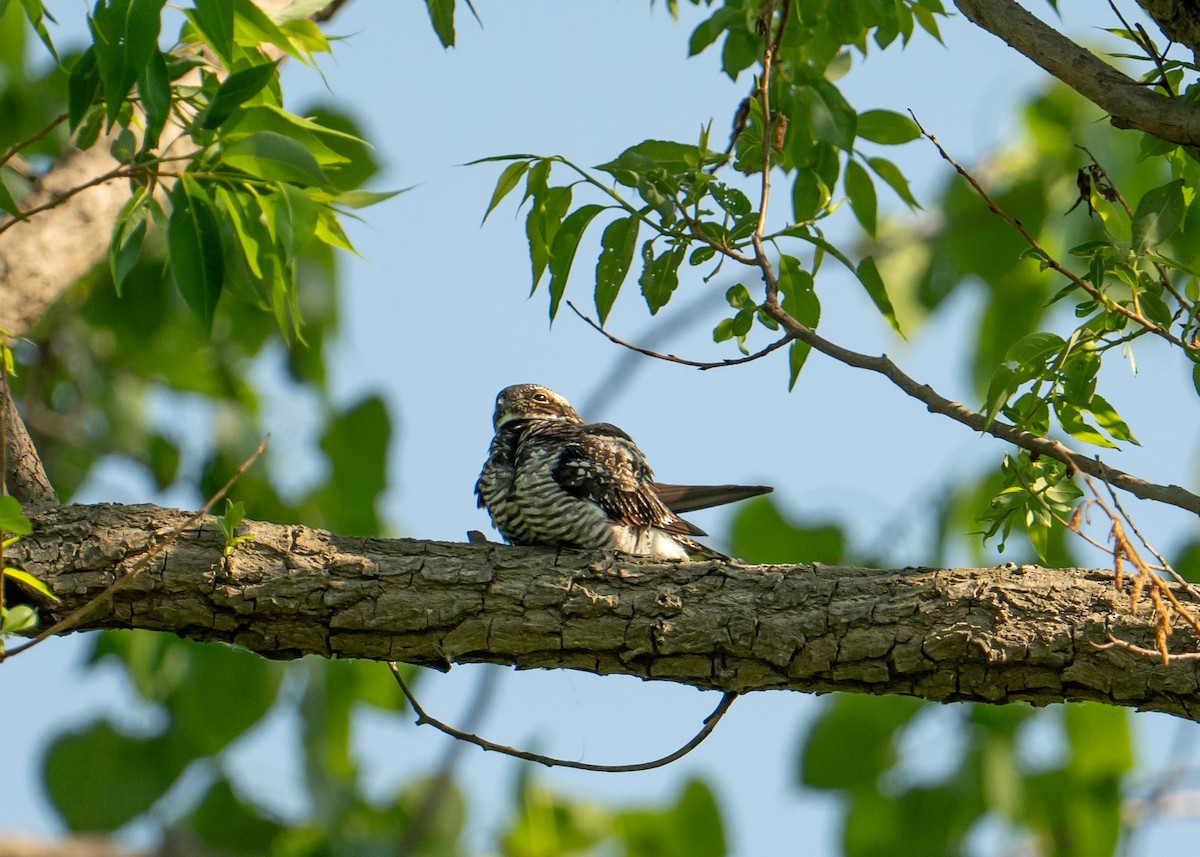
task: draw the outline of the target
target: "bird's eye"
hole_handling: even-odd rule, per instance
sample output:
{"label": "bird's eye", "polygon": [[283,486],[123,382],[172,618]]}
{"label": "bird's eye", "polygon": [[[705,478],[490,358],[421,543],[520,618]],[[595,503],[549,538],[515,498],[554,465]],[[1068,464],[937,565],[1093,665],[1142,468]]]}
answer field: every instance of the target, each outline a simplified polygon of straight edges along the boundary
{"label": "bird's eye", "polygon": [[533,396],[534,401],[541,403],[545,403],[549,401],[548,397],[542,393],[535,393]]}

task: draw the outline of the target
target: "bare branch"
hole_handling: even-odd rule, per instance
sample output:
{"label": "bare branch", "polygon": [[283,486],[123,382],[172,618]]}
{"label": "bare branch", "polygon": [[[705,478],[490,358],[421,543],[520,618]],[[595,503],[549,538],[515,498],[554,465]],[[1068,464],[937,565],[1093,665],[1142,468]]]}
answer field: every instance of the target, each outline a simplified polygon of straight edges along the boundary
{"label": "bare branch", "polygon": [[637,346],[619,338],[607,331],[577,308],[569,299],[566,303],[581,319],[612,342],[637,353],[653,358],[696,368],[702,371],[747,363],[765,356],[782,347],[792,341],[792,337],[788,335],[774,342],[757,352],[740,358],[717,361],[696,361],[669,354],[664,354]]}

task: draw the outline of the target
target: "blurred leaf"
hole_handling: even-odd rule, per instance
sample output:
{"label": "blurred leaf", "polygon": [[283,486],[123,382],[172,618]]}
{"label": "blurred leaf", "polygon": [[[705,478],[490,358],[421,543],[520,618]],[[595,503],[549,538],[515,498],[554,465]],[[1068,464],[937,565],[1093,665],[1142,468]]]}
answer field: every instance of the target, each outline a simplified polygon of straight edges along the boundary
{"label": "blurred leaf", "polygon": [[1134,246],[1141,252],[1166,240],[1178,229],[1182,221],[1185,208],[1183,189],[1184,179],[1177,179],[1166,184],[1148,191],[1139,201],[1135,210],[1132,225]]}
{"label": "blurred leaf", "polygon": [[114,831],[146,811],[165,794],[191,759],[170,737],[135,738],[118,731],[108,722],[94,722],[89,725],[60,736],[48,747],[43,775],[47,794],[65,824],[73,831]]}
{"label": "blurred leaf", "polygon": [[861,793],[875,790],[878,778],[896,763],[898,736],[926,703],[913,698],[894,696],[879,697],[862,694],[835,694],[830,698],[806,737],[801,755],[800,780],[803,784],[817,788]]}
{"label": "blurred leaf", "polygon": [[750,563],[820,563],[835,565],[846,561],[845,536],[839,527],[829,524],[809,524],[785,519],[772,499],[758,497],[741,504],[741,510],[734,518],[730,541],[733,554]]}
{"label": "blurred leaf", "polygon": [[272,845],[286,829],[256,807],[242,799],[228,780],[223,777],[213,783],[198,806],[181,823],[194,831],[205,845],[221,853],[254,857],[272,853]]}
{"label": "blurred leaf", "polygon": [[388,469],[387,454],[391,431],[386,407],[377,395],[364,399],[331,419],[321,442],[321,448],[329,458],[333,470],[329,482],[319,493],[318,502],[330,528],[347,535],[376,535],[380,531],[376,507],[379,495],[385,486]]}

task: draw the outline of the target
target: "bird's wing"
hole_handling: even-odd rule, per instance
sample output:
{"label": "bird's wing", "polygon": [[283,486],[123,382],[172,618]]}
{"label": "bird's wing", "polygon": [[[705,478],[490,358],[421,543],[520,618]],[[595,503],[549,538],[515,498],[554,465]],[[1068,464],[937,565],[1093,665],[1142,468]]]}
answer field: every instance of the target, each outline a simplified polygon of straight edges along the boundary
{"label": "bird's wing", "polygon": [[656,492],[666,505],[677,514],[730,503],[771,492],[773,488],[769,486],[718,485],[712,486],[679,485],[656,482],[654,486]]}
{"label": "bird's wing", "polygon": [[554,480],[567,492],[577,497],[597,503],[615,522],[640,527],[651,526],[677,535],[704,535],[673,513],[655,491],[652,472],[642,453],[626,433],[612,424],[561,425],[561,429],[570,431],[570,441],[565,443],[553,473]]}

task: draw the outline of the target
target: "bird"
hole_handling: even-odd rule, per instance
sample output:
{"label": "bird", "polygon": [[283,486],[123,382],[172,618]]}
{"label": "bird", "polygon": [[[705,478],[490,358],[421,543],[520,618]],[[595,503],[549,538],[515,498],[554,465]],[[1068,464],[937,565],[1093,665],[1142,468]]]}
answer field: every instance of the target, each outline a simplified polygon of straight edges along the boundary
{"label": "bird", "polygon": [[773,491],[772,487],[728,485],[692,486],[656,482],[643,453],[625,431],[610,423],[586,423],[563,396],[539,384],[517,384],[502,389],[496,398],[493,419],[494,434],[486,460],[475,487],[479,508],[486,508],[498,532],[513,545],[611,550],[660,560],[729,559],[693,540],[707,534],[680,517],[681,513],[737,501]]}

